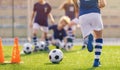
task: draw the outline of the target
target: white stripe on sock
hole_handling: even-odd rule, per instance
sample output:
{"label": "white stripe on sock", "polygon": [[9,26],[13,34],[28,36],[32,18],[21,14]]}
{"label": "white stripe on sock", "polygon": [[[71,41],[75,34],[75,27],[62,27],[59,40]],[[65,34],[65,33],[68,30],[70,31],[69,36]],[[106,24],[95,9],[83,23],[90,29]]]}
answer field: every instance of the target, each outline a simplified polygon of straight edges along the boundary
{"label": "white stripe on sock", "polygon": [[101,43],[96,43],[95,45],[99,46],[103,46],[103,44]]}
{"label": "white stripe on sock", "polygon": [[100,55],[95,55],[95,59],[100,59]]}
{"label": "white stripe on sock", "polygon": [[102,52],[102,49],[96,48],[95,47],[95,52]]}

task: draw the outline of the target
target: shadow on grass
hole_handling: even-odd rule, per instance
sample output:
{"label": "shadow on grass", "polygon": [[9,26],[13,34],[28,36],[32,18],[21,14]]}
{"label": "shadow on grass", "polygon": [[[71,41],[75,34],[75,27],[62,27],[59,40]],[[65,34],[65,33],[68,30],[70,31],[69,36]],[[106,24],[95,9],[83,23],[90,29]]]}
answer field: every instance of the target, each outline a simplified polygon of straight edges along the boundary
{"label": "shadow on grass", "polygon": [[96,67],[94,67],[86,69],[87,70],[96,70]]}
{"label": "shadow on grass", "polygon": [[75,51],[63,51],[63,53],[73,53],[77,51]]}
{"label": "shadow on grass", "polygon": [[46,65],[59,65],[61,63],[43,63]]}
{"label": "shadow on grass", "polygon": [[77,50],[73,50],[67,51],[63,49],[60,49],[64,52],[62,53],[73,53],[79,51]]}
{"label": "shadow on grass", "polygon": [[44,51],[40,51],[38,52],[34,52],[30,54],[21,54],[22,57],[26,56],[37,55],[44,54],[48,54],[48,52]]}
{"label": "shadow on grass", "polygon": [[6,65],[19,65],[23,63],[11,63],[10,62],[1,64],[0,65],[8,66]]}
{"label": "shadow on grass", "polygon": [[[41,51],[37,52],[34,52],[30,54],[21,54],[22,57],[27,56],[36,55],[40,54],[38,55],[43,54],[50,54],[46,51]],[[77,51],[78,50],[74,50],[68,51],[62,49],[63,53],[73,53]],[[7,56],[5,57],[9,57],[11,56]]]}

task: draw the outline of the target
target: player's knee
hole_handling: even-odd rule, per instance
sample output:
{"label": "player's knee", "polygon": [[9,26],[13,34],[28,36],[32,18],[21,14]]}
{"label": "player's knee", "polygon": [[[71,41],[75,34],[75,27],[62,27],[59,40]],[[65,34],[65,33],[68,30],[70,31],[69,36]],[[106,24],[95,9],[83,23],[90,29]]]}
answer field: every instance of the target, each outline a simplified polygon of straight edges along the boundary
{"label": "player's knee", "polygon": [[37,34],[38,30],[37,29],[33,29],[33,35],[36,34]]}
{"label": "player's knee", "polygon": [[36,36],[37,34],[37,32],[33,32],[33,36]]}

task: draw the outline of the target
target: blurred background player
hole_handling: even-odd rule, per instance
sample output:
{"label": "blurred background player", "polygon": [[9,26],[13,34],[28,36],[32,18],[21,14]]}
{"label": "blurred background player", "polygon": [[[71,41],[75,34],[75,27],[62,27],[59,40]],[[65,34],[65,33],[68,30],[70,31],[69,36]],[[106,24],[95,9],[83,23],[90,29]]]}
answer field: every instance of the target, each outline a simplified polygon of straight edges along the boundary
{"label": "blurred background player", "polygon": [[[65,10],[65,15],[68,16],[72,21],[73,19],[78,17],[78,11],[73,2],[73,0],[67,0],[58,8],[62,10],[62,9]],[[75,37],[76,26],[72,26],[68,25],[66,28],[67,34],[67,39],[69,43],[70,41],[72,44]]]}
{"label": "blurred background player", "polygon": [[66,43],[67,40],[66,39],[67,34],[64,28],[66,26],[70,23],[70,18],[66,16],[62,16],[64,17],[61,17],[59,23],[55,25],[50,26],[49,29],[49,30],[53,30],[52,44],[56,46],[57,50],[58,49],[62,46],[60,46],[62,42]]}
{"label": "blurred background player", "polygon": [[[76,25],[77,25],[78,28],[80,28],[80,25],[77,23],[81,23],[79,21],[79,13],[77,12],[81,12],[79,10],[79,0],[73,0],[74,5],[76,9],[76,11],[78,14],[77,13],[78,17],[74,18],[71,22],[72,23]],[[85,41],[84,43],[83,41],[82,48],[81,50],[84,50],[86,47]]]}
{"label": "blurred background player", "polygon": [[67,0],[58,8],[62,10],[62,8],[65,12],[65,15],[69,17],[71,20],[75,18],[76,17],[78,17],[78,13],[77,9],[76,9],[74,4],[73,1],[74,0]]}
{"label": "blurred background player", "polygon": [[[93,50],[93,42],[94,40],[92,39],[95,37],[95,57],[93,67],[99,67],[100,65],[100,56],[102,51],[103,39],[102,33],[103,31],[103,24],[101,16],[101,8],[105,7],[106,3],[106,1],[104,0],[79,0],[80,7],[78,7],[80,11],[79,13],[80,17],[79,15],[79,21],[81,24],[81,28],[85,44],[86,44],[89,52],[92,52]],[[93,30],[94,34],[94,37],[93,36],[92,34],[91,34]]]}
{"label": "blurred background player", "polygon": [[[51,11],[52,10],[50,4],[49,6],[49,2],[48,4],[45,0],[39,0],[38,2],[34,4],[34,7],[31,19],[30,27],[33,28],[33,41],[35,46],[34,51],[37,51],[38,46],[37,45],[38,40],[37,39],[37,35],[39,28],[41,30],[43,34],[42,35],[41,40],[45,40],[47,44],[48,38],[47,40],[48,26],[48,16],[50,18],[52,23],[54,23],[54,20],[52,14],[50,13]],[[48,46],[46,46],[46,49],[48,49]],[[33,21],[34,18],[34,23],[32,23]]]}
{"label": "blurred background player", "polygon": [[67,37],[67,43],[71,43],[73,45],[75,37],[76,27],[76,26],[67,25],[65,28],[67,35],[66,39]]}

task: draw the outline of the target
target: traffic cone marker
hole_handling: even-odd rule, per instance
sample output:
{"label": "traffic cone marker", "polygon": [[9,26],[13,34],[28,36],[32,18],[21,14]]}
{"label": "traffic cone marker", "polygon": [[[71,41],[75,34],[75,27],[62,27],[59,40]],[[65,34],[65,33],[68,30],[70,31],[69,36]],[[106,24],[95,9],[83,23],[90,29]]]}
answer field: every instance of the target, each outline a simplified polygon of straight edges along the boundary
{"label": "traffic cone marker", "polygon": [[4,62],[4,56],[2,43],[2,39],[0,37],[0,64],[3,64]]}
{"label": "traffic cone marker", "polygon": [[14,44],[12,52],[12,56],[11,61],[4,61],[4,55],[2,47],[2,39],[0,37],[0,64],[15,64],[13,63],[17,64],[22,63],[24,62],[21,62],[20,55],[19,46],[18,42],[19,44],[18,38],[15,38],[14,40]]}

